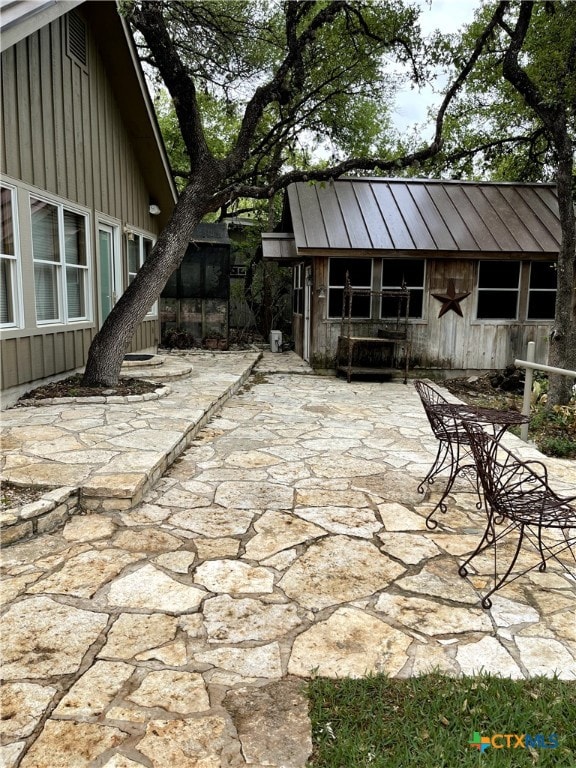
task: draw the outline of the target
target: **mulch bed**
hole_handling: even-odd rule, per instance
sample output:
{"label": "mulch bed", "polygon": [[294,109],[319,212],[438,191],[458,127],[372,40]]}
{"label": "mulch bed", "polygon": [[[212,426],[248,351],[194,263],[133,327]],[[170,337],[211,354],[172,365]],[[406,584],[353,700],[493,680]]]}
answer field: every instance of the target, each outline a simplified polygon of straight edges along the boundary
{"label": "mulch bed", "polygon": [[7,509],[18,508],[32,502],[36,501],[51,489],[47,487],[38,487],[20,486],[3,480],[0,493],[0,509],[4,510]]}
{"label": "mulch bed", "polygon": [[40,400],[50,398],[69,397],[114,396],[140,395],[153,392],[161,385],[158,383],[132,378],[124,377],[119,379],[118,385],[111,387],[84,387],[81,383],[81,376],[77,375],[41,386],[24,394],[19,400]]}

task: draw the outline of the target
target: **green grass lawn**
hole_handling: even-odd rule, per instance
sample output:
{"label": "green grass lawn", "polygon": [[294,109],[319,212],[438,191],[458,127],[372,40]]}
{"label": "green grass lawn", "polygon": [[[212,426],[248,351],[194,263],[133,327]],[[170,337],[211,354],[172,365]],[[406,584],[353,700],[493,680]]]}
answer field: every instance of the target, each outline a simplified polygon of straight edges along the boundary
{"label": "green grass lawn", "polygon": [[[379,676],[356,680],[315,678],[308,685],[314,749],[308,766],[315,768],[455,768],[477,767],[520,768],[524,766],[576,768],[576,683],[543,678],[518,681],[489,676],[454,678],[432,674],[404,680],[392,679]],[[495,743],[482,752],[470,746],[475,734],[485,737],[495,737]],[[529,738],[521,739],[525,747],[517,746],[517,738],[526,734],[534,739],[532,747]]]}

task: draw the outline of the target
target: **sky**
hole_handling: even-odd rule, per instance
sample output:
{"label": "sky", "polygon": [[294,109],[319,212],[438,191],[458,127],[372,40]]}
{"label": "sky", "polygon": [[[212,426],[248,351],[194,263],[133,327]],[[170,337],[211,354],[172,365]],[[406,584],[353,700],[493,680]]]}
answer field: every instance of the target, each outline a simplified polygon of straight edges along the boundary
{"label": "sky", "polygon": [[[430,0],[418,0],[422,10],[420,18],[420,23],[423,35],[432,34],[437,28],[445,33],[457,32],[463,25],[472,21],[475,9],[481,4],[480,0]],[[401,131],[409,130],[412,125],[423,122],[426,118],[427,109],[432,105],[440,103],[440,97],[434,95],[430,87],[426,87],[418,91],[409,89],[401,92],[396,99],[396,107],[393,117],[394,125]]]}

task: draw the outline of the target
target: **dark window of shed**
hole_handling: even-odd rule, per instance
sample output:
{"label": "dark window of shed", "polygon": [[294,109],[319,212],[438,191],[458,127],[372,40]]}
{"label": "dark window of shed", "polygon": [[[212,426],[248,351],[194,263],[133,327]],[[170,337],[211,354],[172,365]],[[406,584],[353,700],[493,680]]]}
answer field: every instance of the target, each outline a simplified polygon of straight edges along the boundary
{"label": "dark window of shed", "polygon": [[[382,290],[409,288],[410,294],[409,317],[414,318],[421,318],[423,311],[424,277],[425,263],[423,259],[384,259],[382,269]],[[392,297],[382,297],[381,312],[381,317],[396,317],[398,310],[398,300]]]}
{"label": "dark window of shed", "polygon": [[[346,282],[346,273],[348,272],[351,288],[370,290],[372,285],[372,259],[358,259],[353,261],[339,258],[330,258],[329,266],[328,317],[333,318],[341,318],[343,314],[343,303],[344,289]],[[351,317],[356,318],[371,318],[371,295],[354,295],[352,300]]]}
{"label": "dark window of shed", "polygon": [[530,277],[528,303],[527,319],[536,320],[549,320],[554,319],[555,315],[556,294],[557,282],[557,272],[555,262],[547,261],[532,262],[530,266]]}
{"label": "dark window of shed", "polygon": [[304,264],[299,264],[295,266],[293,273],[293,310],[294,314],[303,314],[304,310]]}
{"label": "dark window of shed", "polygon": [[77,13],[72,12],[67,15],[67,55],[83,67],[87,67],[87,33],[86,26],[83,20]]}
{"label": "dark window of shed", "polygon": [[518,313],[518,304],[520,273],[520,261],[481,261],[479,265],[477,319],[517,319]]}

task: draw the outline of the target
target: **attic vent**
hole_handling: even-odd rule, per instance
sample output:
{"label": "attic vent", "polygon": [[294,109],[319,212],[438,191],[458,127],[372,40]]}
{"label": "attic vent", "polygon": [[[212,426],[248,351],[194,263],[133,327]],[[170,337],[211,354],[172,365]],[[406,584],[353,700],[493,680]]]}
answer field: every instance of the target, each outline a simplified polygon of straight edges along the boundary
{"label": "attic vent", "polygon": [[87,39],[86,26],[83,20],[78,14],[72,12],[67,15],[67,55],[85,68],[87,64]]}

